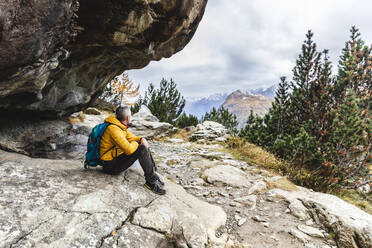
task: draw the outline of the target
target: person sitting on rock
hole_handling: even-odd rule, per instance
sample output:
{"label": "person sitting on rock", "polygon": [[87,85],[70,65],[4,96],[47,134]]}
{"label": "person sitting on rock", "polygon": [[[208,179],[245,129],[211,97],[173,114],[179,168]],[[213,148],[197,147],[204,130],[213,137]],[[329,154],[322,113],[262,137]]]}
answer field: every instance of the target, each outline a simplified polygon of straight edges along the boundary
{"label": "person sitting on rock", "polygon": [[111,115],[105,119],[105,122],[113,124],[108,126],[102,136],[100,144],[100,157],[103,162],[103,169],[105,173],[117,175],[126,170],[138,159],[141,166],[144,172],[146,183],[143,185],[155,193],[163,195],[167,192],[163,189],[164,183],[160,180],[159,176],[155,173],[156,167],[149,148],[149,144],[145,138],[133,135],[128,129],[131,118],[131,111],[129,107],[118,107],[116,111],[116,116]]}

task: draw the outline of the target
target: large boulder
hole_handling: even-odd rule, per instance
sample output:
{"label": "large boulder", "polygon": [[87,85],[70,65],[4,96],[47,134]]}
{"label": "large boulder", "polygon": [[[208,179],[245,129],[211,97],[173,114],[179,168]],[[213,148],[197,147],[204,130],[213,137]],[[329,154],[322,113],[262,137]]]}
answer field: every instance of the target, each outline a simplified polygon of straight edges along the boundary
{"label": "large boulder", "polygon": [[177,132],[177,128],[170,124],[165,122],[159,122],[158,118],[153,115],[146,105],[142,105],[137,113],[133,114],[130,126],[131,126],[130,130],[138,136],[142,136],[148,138],[161,137],[168,136]]}
{"label": "large boulder", "polygon": [[23,113],[32,113],[31,117],[40,116],[54,117],[73,113],[87,106],[95,100],[105,85],[115,76],[125,70],[144,67],[152,60],[158,60],[172,55],[183,49],[193,36],[203,15],[208,0],[159,0],[155,1],[141,0],[66,0],[57,1],[49,0],[32,1],[6,0],[0,2],[0,112],[12,115]]}
{"label": "large boulder", "polygon": [[222,125],[216,122],[210,121],[205,121],[202,123],[197,125],[196,129],[189,138],[194,141],[202,139],[207,140],[215,140],[219,138],[222,138],[228,134],[228,130]]}
{"label": "large boulder", "polygon": [[251,185],[247,179],[247,176],[245,172],[238,168],[228,165],[219,165],[205,170],[203,174],[203,176],[207,182],[214,184],[224,184],[236,187],[247,187],[251,186]]}
{"label": "large boulder", "polygon": [[74,160],[61,160],[33,159],[19,154],[0,151],[0,247],[117,247],[140,247],[144,248],[163,247],[218,247],[214,244],[221,244],[223,248],[226,237],[217,238],[215,234],[218,228],[226,223],[227,215],[221,208],[202,201],[189,194],[182,187],[163,178],[167,194],[163,196],[158,196],[143,187],[144,181],[143,173],[138,164],[130,169],[125,177],[103,174],[100,169],[84,170],[81,162]]}

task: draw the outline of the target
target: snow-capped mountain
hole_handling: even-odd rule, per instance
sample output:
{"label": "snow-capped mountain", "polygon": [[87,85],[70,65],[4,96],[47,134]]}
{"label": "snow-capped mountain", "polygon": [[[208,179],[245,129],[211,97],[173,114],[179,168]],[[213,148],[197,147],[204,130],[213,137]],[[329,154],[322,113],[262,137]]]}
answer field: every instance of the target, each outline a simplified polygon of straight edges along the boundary
{"label": "snow-capped mountain", "polygon": [[212,95],[208,97],[198,97],[200,98],[190,97],[186,98],[185,112],[188,114],[192,114],[200,118],[207,112],[209,112],[213,107],[218,108],[222,105],[227,108],[232,112],[237,115],[241,128],[243,126],[245,121],[249,114],[251,109],[256,113],[260,115],[264,115],[268,110],[275,96],[275,92],[277,88],[277,84],[267,88],[260,88],[247,90],[245,91],[237,90],[231,93],[221,93]]}
{"label": "snow-capped mountain", "polygon": [[220,94],[215,94],[208,97],[196,98],[186,98],[185,111],[188,114],[192,114],[200,118],[207,112],[209,112],[213,107],[218,108],[222,105],[228,95],[228,93],[218,93]]}
{"label": "snow-capped mountain", "polygon": [[266,88],[260,88],[249,90],[247,92],[258,95],[262,95],[273,98],[275,97],[275,94],[277,89],[277,85],[273,85],[273,86]]}

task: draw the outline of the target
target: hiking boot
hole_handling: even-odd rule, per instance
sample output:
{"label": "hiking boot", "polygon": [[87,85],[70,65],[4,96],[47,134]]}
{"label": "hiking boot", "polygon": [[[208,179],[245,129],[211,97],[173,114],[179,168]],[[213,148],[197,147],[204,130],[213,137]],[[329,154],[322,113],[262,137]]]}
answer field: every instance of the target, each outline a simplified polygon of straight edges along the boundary
{"label": "hiking boot", "polygon": [[155,172],[156,178],[156,179],[161,186],[164,186],[164,183],[156,173]]}
{"label": "hiking boot", "polygon": [[156,183],[149,183],[147,181],[144,185],[145,187],[155,193],[160,195],[164,195],[166,192],[161,186],[159,182],[157,181],[154,182]]}

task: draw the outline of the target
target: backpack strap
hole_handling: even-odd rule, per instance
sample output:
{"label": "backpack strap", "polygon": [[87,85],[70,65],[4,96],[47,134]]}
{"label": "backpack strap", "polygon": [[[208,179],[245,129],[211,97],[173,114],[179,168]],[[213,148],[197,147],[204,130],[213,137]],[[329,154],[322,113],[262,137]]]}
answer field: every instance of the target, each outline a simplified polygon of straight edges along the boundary
{"label": "backpack strap", "polygon": [[[115,145],[113,145],[113,146],[103,153],[102,156],[104,156],[104,155],[115,147]],[[106,127],[106,130],[109,125],[114,125],[120,128],[121,130],[121,127],[115,124],[111,123]],[[103,161],[102,159],[101,161]]]}

